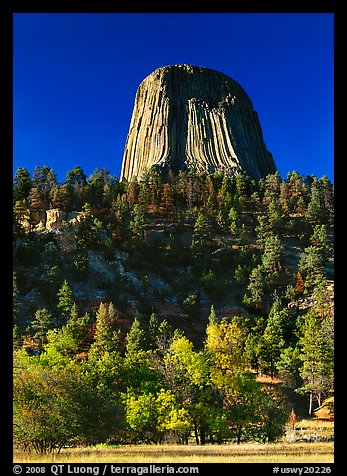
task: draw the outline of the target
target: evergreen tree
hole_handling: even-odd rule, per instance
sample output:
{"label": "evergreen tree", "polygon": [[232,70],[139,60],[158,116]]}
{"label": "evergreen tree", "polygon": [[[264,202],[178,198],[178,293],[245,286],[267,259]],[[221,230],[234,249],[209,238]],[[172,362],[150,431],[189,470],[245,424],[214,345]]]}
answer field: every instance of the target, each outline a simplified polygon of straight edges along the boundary
{"label": "evergreen tree", "polygon": [[219,320],[216,313],[213,305],[211,305],[210,312],[208,319],[208,323],[211,324],[218,324]]}
{"label": "evergreen tree", "polygon": [[262,267],[259,265],[251,271],[249,278],[249,283],[247,289],[250,293],[250,297],[244,296],[244,302],[252,304],[259,308],[264,298],[265,286],[265,279],[263,274]]}
{"label": "evergreen tree", "polygon": [[298,265],[298,271],[303,278],[305,282],[305,287],[306,291],[311,289],[320,281],[324,271],[323,264],[322,254],[317,246],[310,246],[304,249],[304,253],[300,259]]}
{"label": "evergreen tree", "polygon": [[132,215],[132,219],[130,223],[130,229],[134,238],[137,239],[143,239],[144,234],[143,230],[143,226],[145,222],[145,214],[143,205],[136,203],[133,208]]}
{"label": "evergreen tree", "polygon": [[136,356],[137,353],[144,350],[145,342],[145,333],[141,325],[140,318],[136,316],[129,331],[127,334],[126,339],[127,343],[126,344],[126,351],[129,357]]}
{"label": "evergreen tree", "polygon": [[313,406],[315,400],[317,403],[317,407],[321,405],[323,396],[326,395],[329,390],[333,388],[333,373],[334,359],[333,354],[334,348],[332,336],[326,332],[327,321],[320,322],[317,316],[313,312],[309,312],[306,316],[302,328],[300,341],[301,351],[299,358],[302,360],[302,366],[300,370],[300,374],[304,382],[303,386],[296,391],[302,393],[309,394],[309,404],[308,412],[311,416],[314,408]]}
{"label": "evergreen tree", "polygon": [[260,356],[262,348],[261,335],[257,334],[258,333],[249,332],[246,339],[245,344],[244,351],[244,355],[246,362],[256,373],[258,375],[260,368]]}
{"label": "evergreen tree", "polygon": [[20,332],[19,328],[17,324],[16,323],[13,327],[13,349],[16,350],[21,348],[23,344],[23,338]]}
{"label": "evergreen tree", "polygon": [[86,186],[87,184],[87,177],[84,172],[82,168],[79,166],[75,166],[73,169],[68,171],[66,175],[65,183],[71,186],[79,185],[80,186]]}
{"label": "evergreen tree", "polygon": [[74,294],[69,285],[68,281],[65,279],[57,294],[58,300],[57,307],[60,315],[58,320],[62,323],[66,323],[70,315],[72,307],[75,302]]}
{"label": "evergreen tree", "polygon": [[323,262],[326,261],[332,248],[330,239],[329,238],[326,224],[320,225],[315,225],[312,236],[310,237],[310,241],[312,245],[316,247],[320,254]]}
{"label": "evergreen tree", "polygon": [[43,343],[46,339],[47,333],[49,329],[53,327],[53,321],[51,313],[46,309],[44,308],[40,309],[35,312],[35,319],[31,322],[31,326],[33,329],[37,329],[37,332],[35,333],[35,337],[38,337]]}
{"label": "evergreen tree", "polygon": [[277,364],[285,347],[284,332],[285,332],[284,327],[283,317],[278,309],[277,304],[274,303],[269,314],[266,327],[261,340],[261,345],[259,358],[261,367],[264,373],[270,373],[271,378],[274,378],[277,367]]}
{"label": "evergreen tree", "polygon": [[283,254],[283,249],[280,238],[277,235],[269,234],[265,240],[264,251],[262,257],[262,268],[268,276],[271,279],[279,276],[279,272],[281,268],[280,260]]}
{"label": "evergreen tree", "polygon": [[155,349],[157,344],[156,340],[160,323],[158,318],[156,314],[152,313],[150,317],[149,324],[149,344],[151,349]]}
{"label": "evergreen tree", "polygon": [[17,201],[25,203],[28,199],[32,186],[30,174],[25,168],[19,167],[16,172],[14,178],[14,182],[13,197],[15,203]]}
{"label": "evergreen tree", "polygon": [[309,222],[313,224],[317,224],[321,222],[323,217],[321,197],[319,183],[316,177],[314,177],[310,189],[310,195],[306,213],[305,217]]}
{"label": "evergreen tree", "polygon": [[88,345],[90,340],[88,336],[90,328],[90,316],[87,312],[83,316],[79,316],[79,312],[76,304],[74,303],[71,309],[71,313],[68,321],[66,327],[71,334],[76,343],[76,347],[77,351],[82,351],[86,349]]}
{"label": "evergreen tree", "polygon": [[300,358],[300,348],[296,345],[295,347],[289,346],[283,349],[280,355],[280,357],[276,364],[276,366],[279,376],[284,382],[284,384],[290,388],[298,388],[301,386],[302,382],[299,371],[302,365],[302,362]]}
{"label": "evergreen tree", "polygon": [[[91,347],[90,353],[94,355],[98,358],[99,357],[106,352],[115,352],[119,351],[119,331],[113,331],[111,327],[110,316],[106,304],[101,302],[97,311],[96,316],[96,321],[94,338],[94,342]],[[114,312],[112,304],[111,310],[112,314]]]}
{"label": "evergreen tree", "polygon": [[269,203],[267,211],[268,221],[269,226],[271,230],[275,233],[279,233],[282,231],[283,227],[283,223],[281,211],[279,201],[277,197],[276,198],[272,198],[271,202]]}
{"label": "evergreen tree", "polygon": [[195,254],[200,254],[204,252],[208,249],[211,244],[211,226],[208,220],[205,215],[199,212],[195,223],[193,232],[192,241],[192,249]]}

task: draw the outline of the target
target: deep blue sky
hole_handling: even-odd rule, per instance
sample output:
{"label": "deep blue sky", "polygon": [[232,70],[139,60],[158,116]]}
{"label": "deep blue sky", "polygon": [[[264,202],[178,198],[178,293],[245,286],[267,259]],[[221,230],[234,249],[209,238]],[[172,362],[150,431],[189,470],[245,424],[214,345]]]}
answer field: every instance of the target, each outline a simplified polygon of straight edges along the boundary
{"label": "deep blue sky", "polygon": [[169,64],[188,63],[221,71],[240,83],[250,97],[259,116],[266,145],[273,155],[281,176],[294,170],[304,175],[313,174],[319,178],[326,174],[333,182],[334,166],[334,103],[334,15],[330,13],[154,13],[56,14],[16,13],[14,17],[13,97],[14,101],[14,172],[20,167],[26,167],[31,174],[36,166],[48,165],[54,169],[60,181],[64,180],[67,171],[79,164],[88,176],[99,166],[119,177],[123,152],[137,88],[142,80],[156,68]]}

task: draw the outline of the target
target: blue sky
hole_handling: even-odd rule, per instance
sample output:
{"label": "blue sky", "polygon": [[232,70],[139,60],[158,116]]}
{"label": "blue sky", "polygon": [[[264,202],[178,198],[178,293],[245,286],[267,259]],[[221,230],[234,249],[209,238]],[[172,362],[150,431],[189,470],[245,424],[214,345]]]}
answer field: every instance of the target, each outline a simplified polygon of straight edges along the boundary
{"label": "blue sky", "polygon": [[319,178],[326,174],[333,182],[334,166],[334,15],[330,13],[85,13],[18,13],[14,15],[13,70],[13,121],[13,168],[26,167],[31,174],[36,166],[48,165],[54,169],[60,181],[64,180],[67,171],[79,164],[88,176],[97,168],[106,168],[110,173],[119,177],[124,148],[137,88],[142,80],[156,68],[169,64],[188,63],[218,70],[238,81],[249,95],[258,114],[267,148],[271,151],[282,178],[294,170],[304,175],[313,174]]}

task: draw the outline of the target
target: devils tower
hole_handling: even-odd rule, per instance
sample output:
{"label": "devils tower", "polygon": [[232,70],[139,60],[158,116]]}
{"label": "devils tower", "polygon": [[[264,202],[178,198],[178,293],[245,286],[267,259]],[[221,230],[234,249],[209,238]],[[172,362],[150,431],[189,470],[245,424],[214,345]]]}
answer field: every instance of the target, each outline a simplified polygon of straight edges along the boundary
{"label": "devils tower", "polygon": [[222,73],[211,69],[185,64],[159,67],[143,80],[138,89],[124,152],[121,174],[121,179],[129,180],[134,176],[140,178],[145,171],[154,166],[165,171],[171,169],[175,174],[180,170],[193,170],[197,172],[207,172],[224,171],[230,173],[244,173],[258,179],[276,171],[276,166],[271,153],[267,150],[257,114],[249,97],[239,83]]}

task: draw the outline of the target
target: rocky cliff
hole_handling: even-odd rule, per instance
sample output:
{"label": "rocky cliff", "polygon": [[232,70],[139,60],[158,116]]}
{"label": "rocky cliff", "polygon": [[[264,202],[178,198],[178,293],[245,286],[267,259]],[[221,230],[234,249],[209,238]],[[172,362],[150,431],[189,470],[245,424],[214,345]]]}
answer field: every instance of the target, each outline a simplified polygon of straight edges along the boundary
{"label": "rocky cliff", "polygon": [[257,114],[248,95],[238,83],[224,74],[214,70],[186,64],[160,67],[142,81],[138,89],[123,158],[121,178],[129,180],[134,176],[141,177],[145,170],[155,166],[174,171],[193,169],[197,172],[212,172],[221,170],[233,173],[243,172],[257,179],[276,171],[275,162],[270,152],[266,148]]}

